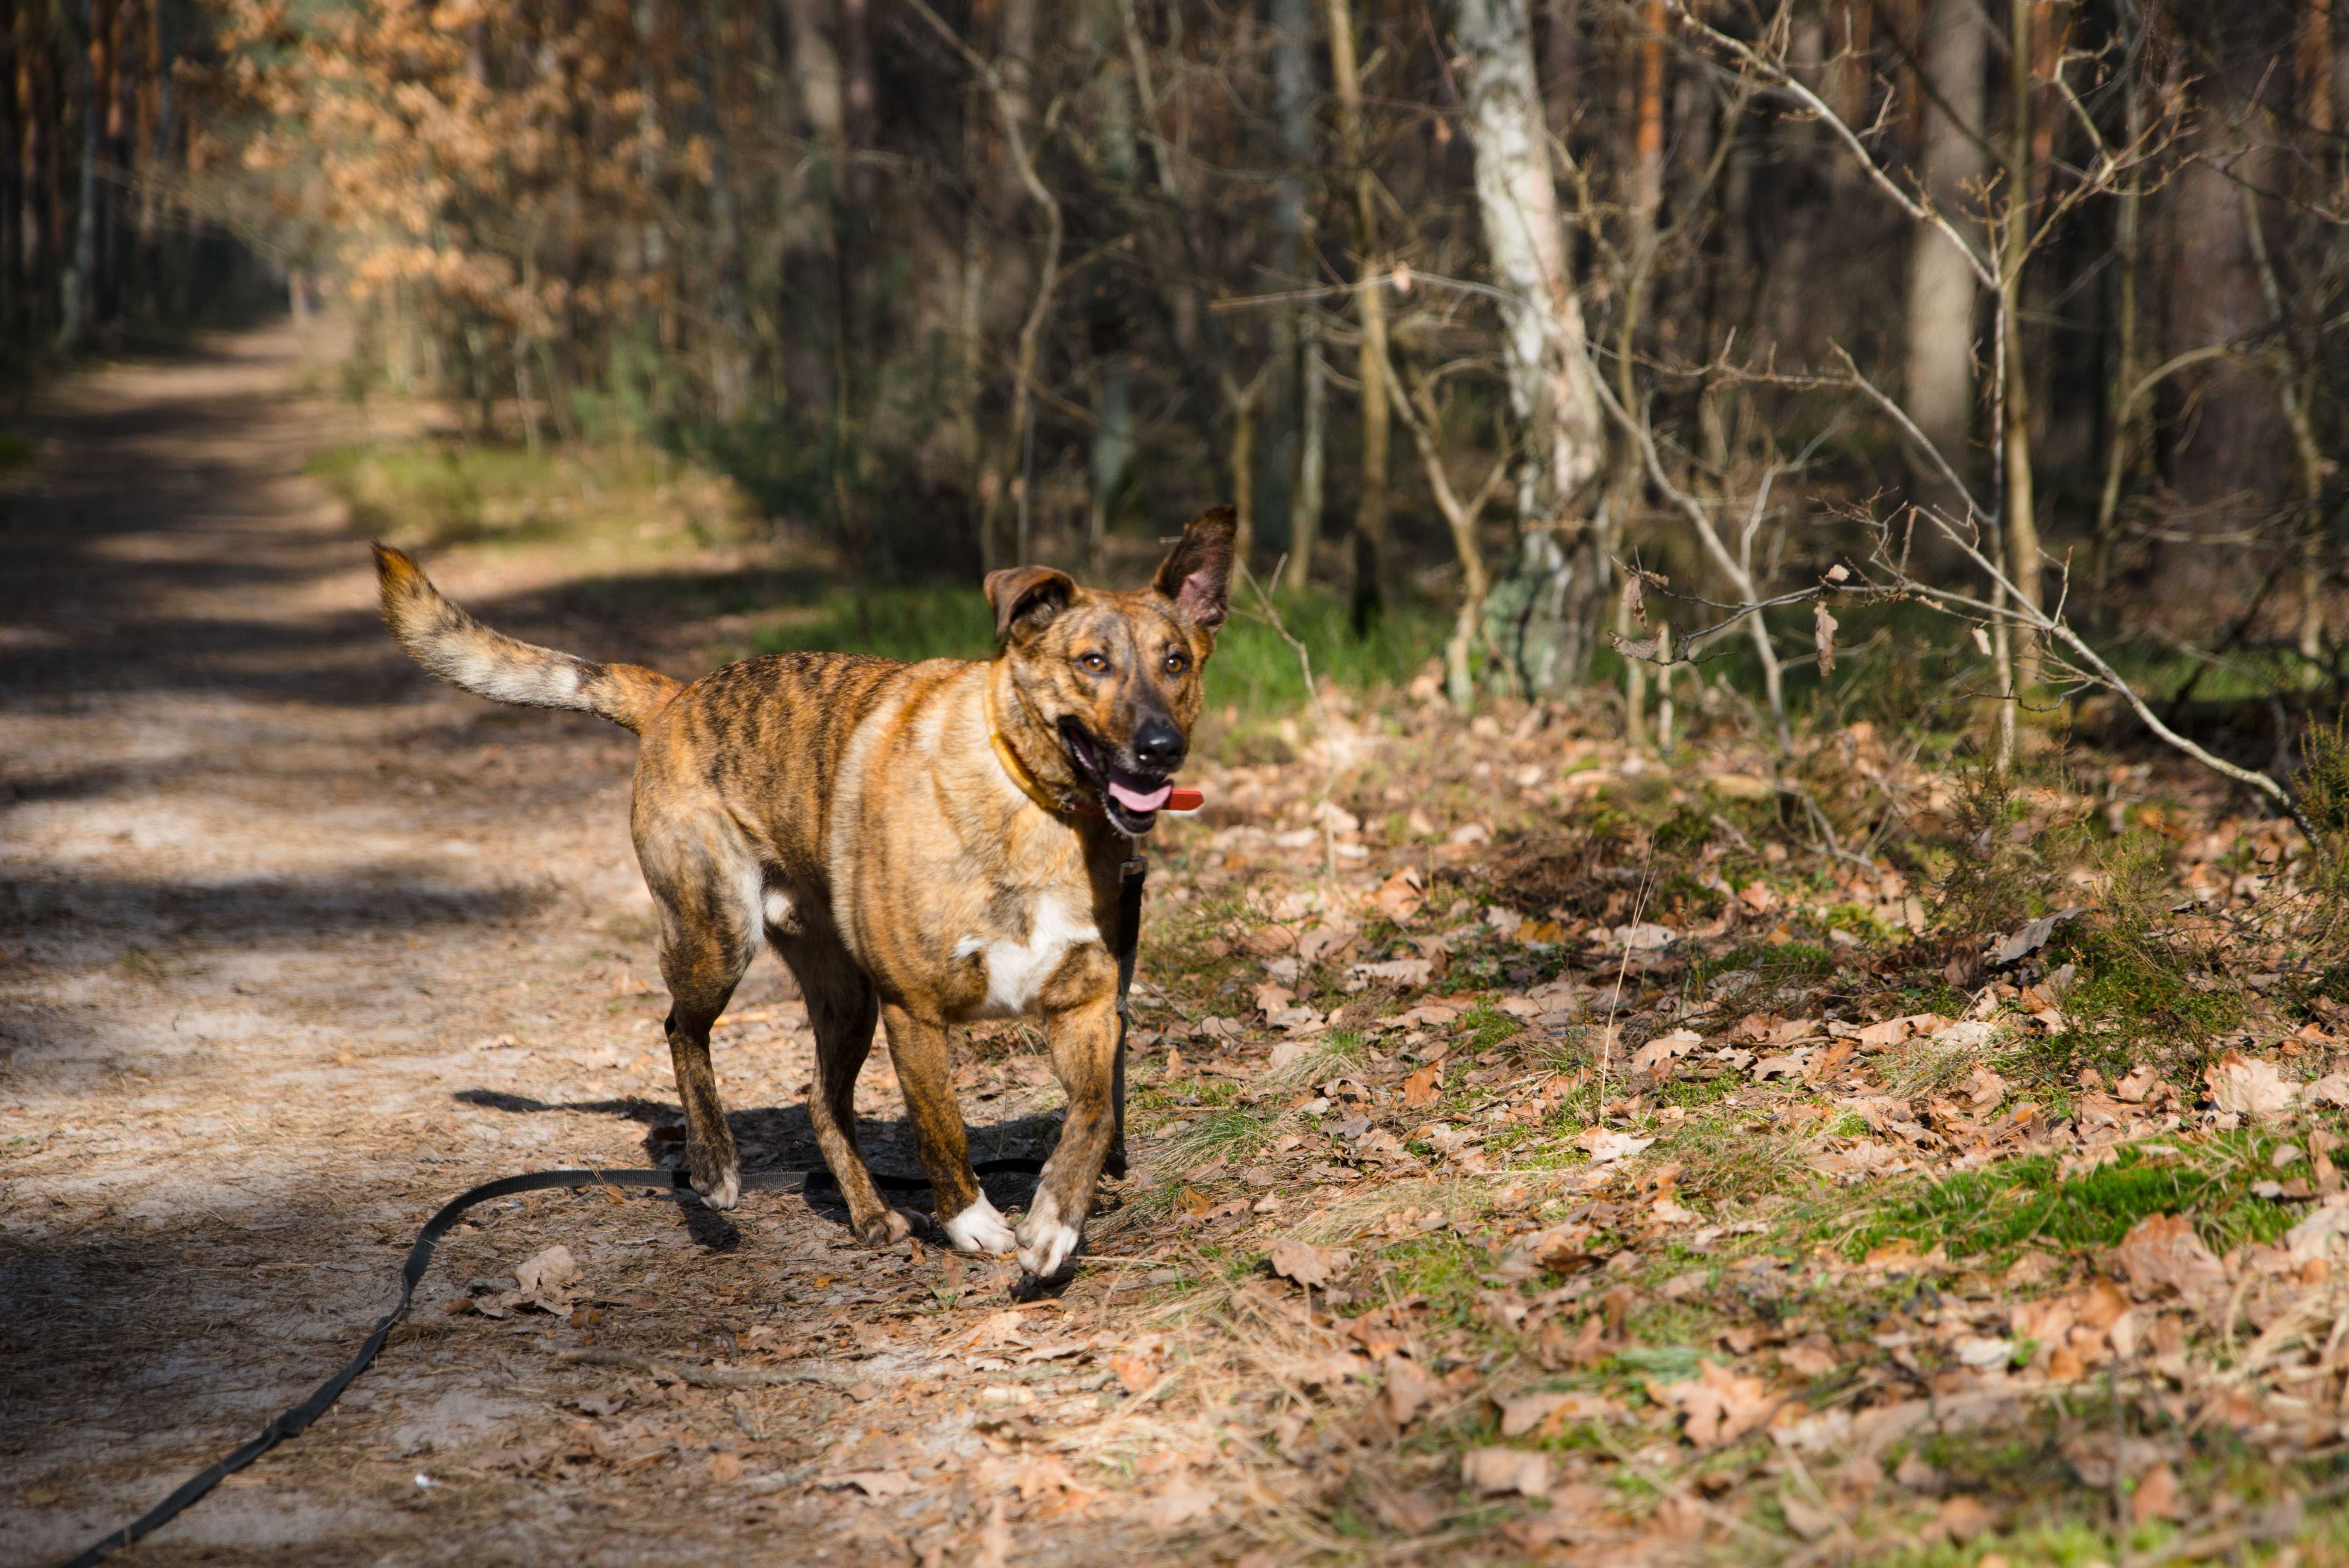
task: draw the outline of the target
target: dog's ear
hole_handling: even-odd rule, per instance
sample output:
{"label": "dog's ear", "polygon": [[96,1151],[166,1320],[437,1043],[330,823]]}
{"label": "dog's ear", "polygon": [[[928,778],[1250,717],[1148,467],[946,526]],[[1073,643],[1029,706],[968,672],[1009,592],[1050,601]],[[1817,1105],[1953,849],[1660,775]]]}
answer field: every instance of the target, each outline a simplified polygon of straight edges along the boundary
{"label": "dog's ear", "polygon": [[1179,542],[1157,570],[1152,587],[1169,600],[1195,624],[1212,632],[1222,624],[1227,614],[1229,583],[1234,562],[1237,520],[1234,508],[1224,506],[1208,510],[1189,524]]}
{"label": "dog's ear", "polygon": [[1014,633],[1025,637],[1043,629],[1071,603],[1077,590],[1074,581],[1064,573],[1039,565],[998,570],[985,577],[984,590],[996,616],[996,639],[999,644]]}

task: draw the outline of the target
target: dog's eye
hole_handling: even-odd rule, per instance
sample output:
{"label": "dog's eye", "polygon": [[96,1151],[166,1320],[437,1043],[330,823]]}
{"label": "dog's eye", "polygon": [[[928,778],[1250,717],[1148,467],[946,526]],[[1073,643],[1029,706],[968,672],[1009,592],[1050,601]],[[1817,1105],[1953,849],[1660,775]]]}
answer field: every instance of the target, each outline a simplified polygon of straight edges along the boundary
{"label": "dog's eye", "polygon": [[1164,656],[1164,667],[1168,676],[1180,676],[1188,668],[1190,661],[1185,654],[1179,652],[1170,652]]}
{"label": "dog's eye", "polygon": [[1081,666],[1090,673],[1098,674],[1105,673],[1109,668],[1109,661],[1105,655],[1098,652],[1090,652],[1080,655],[1078,662]]}

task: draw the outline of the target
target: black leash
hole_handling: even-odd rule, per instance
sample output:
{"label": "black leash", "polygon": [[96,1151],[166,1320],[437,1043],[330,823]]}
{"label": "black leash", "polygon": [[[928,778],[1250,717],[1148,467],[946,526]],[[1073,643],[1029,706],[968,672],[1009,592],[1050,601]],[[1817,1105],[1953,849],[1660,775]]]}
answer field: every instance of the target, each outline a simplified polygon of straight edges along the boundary
{"label": "black leash", "polygon": [[[512,1175],[473,1187],[443,1205],[420,1230],[401,1268],[398,1301],[380,1320],[350,1360],[300,1403],[277,1416],[254,1438],[186,1481],[148,1512],[92,1543],[62,1568],[88,1568],[158,1529],[280,1443],[298,1436],[327,1411],[376,1358],[394,1328],[405,1318],[440,1241],[468,1211],[486,1202],[532,1191],[629,1187],[690,1192],[688,1172],[670,1170],[555,1170]],[[1114,1135],[1107,1169],[1112,1176],[1124,1175],[1124,1088],[1128,995],[1135,966],[1143,887],[1148,864],[1137,851],[1121,868],[1118,1009],[1120,1023],[1113,1078]],[[805,1191],[810,1181],[833,1180],[828,1170],[744,1172],[740,1191]],[[1040,1172],[1042,1162],[1023,1156],[979,1161],[972,1169],[977,1175]],[[874,1173],[875,1185],[902,1191],[927,1188],[927,1180]]]}
{"label": "black leash", "polygon": [[[63,1568],[89,1568],[109,1554],[152,1532],[214,1489],[225,1477],[245,1468],[283,1441],[296,1437],[327,1411],[378,1356],[394,1328],[410,1313],[414,1293],[429,1268],[439,1243],[468,1211],[490,1201],[533,1191],[629,1187],[690,1192],[689,1175],[682,1170],[554,1170],[507,1176],[470,1189],[441,1207],[421,1229],[400,1271],[399,1300],[380,1320],[350,1360],[299,1404],[283,1412],[250,1441],[191,1478],[148,1512],[99,1540],[65,1564]],[[830,1181],[830,1172],[792,1170],[747,1172],[740,1177],[740,1191],[802,1191],[811,1180]],[[1027,1157],[1012,1157],[978,1162],[973,1169],[978,1175],[1040,1171],[1042,1162]],[[875,1184],[895,1191],[926,1189],[926,1180],[875,1173]]]}

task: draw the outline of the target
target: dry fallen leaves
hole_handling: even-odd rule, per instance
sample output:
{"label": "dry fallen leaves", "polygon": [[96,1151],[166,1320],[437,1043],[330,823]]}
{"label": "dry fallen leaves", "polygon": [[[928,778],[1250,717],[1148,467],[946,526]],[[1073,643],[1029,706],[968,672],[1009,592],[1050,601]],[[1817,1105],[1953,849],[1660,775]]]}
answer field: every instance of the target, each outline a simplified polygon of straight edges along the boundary
{"label": "dry fallen leaves", "polygon": [[2158,1464],[2138,1480],[2130,1505],[2133,1522],[2141,1526],[2154,1522],[2176,1519],[2179,1505],[2178,1479],[2173,1470],[2165,1462]]}
{"label": "dry fallen leaves", "polygon": [[1464,1450],[1462,1457],[1463,1483],[1481,1494],[1493,1495],[1515,1492],[1531,1498],[1547,1497],[1552,1479],[1548,1454],[1498,1447],[1485,1447]]}
{"label": "dry fallen leaves", "polygon": [[1501,1432],[1504,1437],[1519,1437],[1536,1429],[1554,1413],[1574,1402],[1576,1395],[1565,1392],[1541,1392],[1522,1395],[1505,1399],[1495,1396],[1495,1402],[1501,1414]]}
{"label": "dry fallen leaves", "polygon": [[1403,1083],[1403,1103],[1407,1108],[1419,1109],[1433,1103],[1440,1098],[1442,1080],[1441,1062],[1431,1062],[1408,1075]]}
{"label": "dry fallen leaves", "polygon": [[1671,1075],[1672,1060],[1687,1054],[1702,1044],[1702,1036],[1682,1027],[1660,1036],[1639,1047],[1632,1057],[1632,1069],[1635,1074],[1661,1078]]}
{"label": "dry fallen leaves", "polygon": [[1408,1428],[1442,1392],[1442,1384],[1406,1356],[1390,1355],[1385,1361],[1386,1381],[1382,1394],[1387,1415],[1398,1430]]}
{"label": "dry fallen leaves", "polygon": [[1987,1508],[1975,1498],[1962,1494],[1947,1499],[1940,1506],[1933,1529],[1950,1541],[1963,1543],[1992,1527],[1993,1521]]}
{"label": "dry fallen leaves", "polygon": [[567,1314],[571,1307],[571,1287],[581,1278],[582,1269],[566,1247],[559,1243],[543,1250],[515,1266],[514,1274],[519,1288],[518,1303],[536,1306],[550,1313]]}
{"label": "dry fallen leaves", "polygon": [[2273,1116],[2289,1109],[2298,1099],[2300,1085],[2283,1078],[2271,1062],[2245,1057],[2239,1050],[2230,1050],[2204,1072],[2205,1081],[2220,1110],[2259,1118]]}
{"label": "dry fallen leaves", "polygon": [[903,1470],[889,1469],[844,1473],[835,1478],[833,1484],[854,1487],[870,1498],[880,1499],[902,1495],[916,1491],[916,1481]]}
{"label": "dry fallen leaves", "polygon": [[1277,1243],[1270,1251],[1268,1261],[1274,1273],[1309,1288],[1323,1286],[1351,1265],[1353,1254],[1350,1249],[1316,1246],[1294,1240]]}
{"label": "dry fallen leaves", "polygon": [[1415,867],[1404,867],[1392,873],[1372,894],[1372,903],[1380,913],[1398,923],[1403,923],[1419,912],[1423,903],[1423,878]]}
{"label": "dry fallen leaves", "polygon": [[1684,1415],[1683,1434],[1699,1448],[1709,1448],[1752,1432],[1769,1420],[1778,1405],[1762,1378],[1739,1375],[1716,1362],[1706,1360],[1699,1364],[1699,1377],[1654,1389],[1663,1403],[1679,1408]]}
{"label": "dry fallen leaves", "polygon": [[2183,1214],[2148,1216],[2132,1228],[2117,1248],[2117,1260],[2132,1283],[2146,1292],[2167,1287],[2192,1303],[2203,1303],[2222,1295],[2229,1286],[2225,1270]]}
{"label": "dry fallen leaves", "polygon": [[1621,1160],[1642,1151],[1657,1140],[1652,1138],[1641,1138],[1598,1128],[1586,1130],[1574,1140],[1575,1145],[1589,1154],[1594,1163],[1603,1164]]}

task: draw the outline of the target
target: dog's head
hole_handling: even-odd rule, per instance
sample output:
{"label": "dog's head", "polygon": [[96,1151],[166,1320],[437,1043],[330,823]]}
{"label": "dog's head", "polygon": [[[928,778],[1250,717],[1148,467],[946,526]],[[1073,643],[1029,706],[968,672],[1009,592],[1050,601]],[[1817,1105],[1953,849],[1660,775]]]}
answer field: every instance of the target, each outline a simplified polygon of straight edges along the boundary
{"label": "dog's head", "polygon": [[1051,733],[1070,782],[1099,798],[1111,823],[1130,835],[1149,831],[1184,759],[1203,700],[1202,674],[1226,612],[1237,521],[1231,508],[1216,508],[1193,521],[1145,588],[1123,593],[1085,589],[1061,572],[1030,565],[989,573],[984,586],[996,617],[999,657],[1009,662],[1027,720]]}

